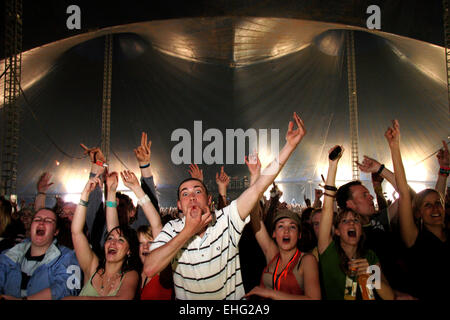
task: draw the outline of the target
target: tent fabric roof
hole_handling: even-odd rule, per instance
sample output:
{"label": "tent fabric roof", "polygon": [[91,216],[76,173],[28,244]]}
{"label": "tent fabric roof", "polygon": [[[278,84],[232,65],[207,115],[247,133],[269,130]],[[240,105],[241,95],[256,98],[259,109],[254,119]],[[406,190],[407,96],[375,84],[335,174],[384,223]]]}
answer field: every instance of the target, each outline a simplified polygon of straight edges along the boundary
{"label": "tent fabric roof", "polygon": [[[294,110],[304,119],[308,134],[279,176],[280,181],[302,184],[312,181],[314,185],[321,181],[320,174],[326,174],[328,148],[340,143],[347,150],[337,177],[341,181],[351,179],[347,78],[347,71],[344,46],[346,30],[355,30],[356,59],[359,113],[359,154],[374,157],[389,167],[390,155],[383,135],[392,118],[399,119],[402,130],[402,148],[408,179],[430,184],[435,182],[438,165],[435,159],[422,160],[439,148],[448,135],[448,105],[444,50],[436,45],[391,34],[338,24],[283,18],[228,17],[165,20],[136,23],[99,30],[54,42],[23,53],[22,85],[27,99],[19,98],[22,114],[18,186],[18,194],[34,194],[37,179],[44,169],[52,172],[57,183],[54,189],[63,192],[81,189],[89,168],[88,160],[68,159],[55,149],[39,127],[43,126],[50,136],[68,153],[81,157],[80,142],[89,146],[100,145],[104,34],[114,33],[113,73],[111,121],[111,149],[135,173],[138,169],[132,150],[139,144],[141,131],[147,131],[152,141],[152,163],[158,185],[175,185],[187,175],[187,165],[174,165],[170,156],[176,142],[170,140],[172,132],[183,127],[193,133],[194,120],[202,120],[203,131],[215,127],[225,134],[226,129],[279,129],[279,145],[283,145],[288,122]],[[246,165],[232,164],[225,167],[226,172],[233,176],[247,175]],[[113,170],[123,170],[123,165],[112,154],[110,163]],[[205,174],[212,179],[220,165],[212,165]],[[37,114],[39,125],[30,115],[30,107]],[[371,178],[362,174],[363,181]]]}

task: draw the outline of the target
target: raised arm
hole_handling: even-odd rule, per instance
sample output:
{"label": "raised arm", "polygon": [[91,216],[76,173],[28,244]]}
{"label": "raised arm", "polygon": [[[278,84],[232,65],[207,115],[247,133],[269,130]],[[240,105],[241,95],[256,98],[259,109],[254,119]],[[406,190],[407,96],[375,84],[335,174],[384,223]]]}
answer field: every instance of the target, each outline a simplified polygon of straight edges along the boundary
{"label": "raised arm", "polygon": [[259,177],[261,173],[261,164],[257,151],[252,152],[250,155],[245,157],[245,162],[248,168],[250,175],[250,186],[254,185],[256,181]]}
{"label": "raised arm", "polygon": [[190,164],[189,169],[188,171],[192,178],[195,178],[200,180],[203,181],[203,170],[200,170],[197,164]]}
{"label": "raised arm", "polygon": [[384,179],[382,176],[377,173],[372,173],[371,175],[372,183],[376,196],[378,206],[378,210],[380,211],[387,208],[388,204],[386,198],[385,198],[383,193],[382,182]]}
{"label": "raised arm", "polygon": [[286,143],[276,158],[263,171],[254,184],[241,194],[237,200],[237,206],[241,219],[245,220],[250,213],[254,206],[261,197],[265,191],[275,179],[307,132],[306,131],[303,121],[295,112],[293,116],[297,129],[294,129],[294,123],[290,120],[286,138]]}
{"label": "raised arm", "polygon": [[118,175],[116,171],[111,173],[107,173],[106,178],[107,197],[106,198],[106,220],[107,232],[109,232],[120,224],[119,221],[117,209],[116,192],[118,184]]}
{"label": "raised arm", "polygon": [[414,222],[412,208],[411,195],[407,183],[405,171],[403,165],[400,149],[400,127],[398,121],[394,119],[393,126],[386,131],[385,136],[388,142],[391,152],[395,175],[395,179],[397,183],[399,198],[399,212],[400,232],[404,242],[407,247],[411,247],[415,242],[418,235],[418,229]]}
{"label": "raised arm", "polygon": [[38,193],[36,196],[34,206],[36,212],[40,209],[45,207],[46,198],[46,194],[48,190],[53,184],[53,182],[50,183],[51,175],[50,173],[46,172],[44,172],[40,177],[37,184],[37,189]]}
{"label": "raised arm", "polygon": [[449,174],[450,158],[448,147],[446,142],[442,140],[443,146],[443,148],[439,150],[438,154],[437,155],[438,162],[440,167],[435,189],[440,193],[443,198],[445,198],[445,194],[447,185],[447,179]]}
{"label": "raised arm", "polygon": [[[336,191],[330,190],[326,190],[335,187],[335,182],[337,169],[339,160],[344,152],[344,148],[341,146],[342,150],[335,160],[329,160],[329,165],[328,172],[325,184],[325,188],[321,219],[319,228],[318,243],[318,251],[321,255],[327,248],[330,244],[332,240],[331,232],[333,223],[333,204]],[[334,150],[338,145],[329,150],[329,154]]]}
{"label": "raised arm", "polygon": [[314,201],[313,206],[314,209],[319,208],[321,208],[322,204],[321,200],[319,199],[323,196],[323,192],[322,189],[315,189],[315,197]]}
{"label": "raised arm", "polygon": [[393,172],[386,168],[381,163],[376,160],[364,155],[364,158],[362,163],[357,162],[357,164],[359,168],[362,172],[369,173],[378,173],[381,177],[385,179],[393,186],[396,191],[398,191],[398,190],[394,174]]}
{"label": "raised arm", "polygon": [[125,186],[132,190],[138,199],[138,204],[142,207],[143,211],[151,226],[152,232],[154,238],[159,234],[162,228],[161,218],[158,212],[151,202],[149,198],[145,193],[140,185],[138,180],[134,173],[130,171],[123,171],[120,173],[123,182]]}
{"label": "raised arm", "polygon": [[[86,219],[86,224],[90,237],[92,238],[95,220],[96,220],[97,214],[100,210],[102,205],[102,187],[103,183],[99,183],[96,187],[94,191],[90,193],[89,198],[89,205],[87,210]],[[88,155],[90,159],[91,167],[90,171],[89,178],[92,178],[98,175],[101,181],[103,180],[103,174],[106,168],[104,165],[106,160],[102,152],[99,148],[88,148],[83,144],[79,144],[84,150],[84,154]]]}
{"label": "raised arm", "polygon": [[219,199],[219,206],[218,208],[219,210],[223,208],[228,205],[226,196],[227,194],[227,187],[230,181],[230,179],[228,175],[224,172],[224,168],[225,167],[221,166],[221,171],[219,176],[219,173],[216,173],[216,184],[218,185]]}
{"label": "raised arm", "polygon": [[93,269],[98,265],[98,259],[92,250],[88,241],[83,231],[86,217],[86,211],[88,203],[89,195],[101,182],[97,174],[94,178],[90,178],[81,194],[80,201],[76,208],[71,226],[72,239],[77,259],[84,273],[88,278]]}
{"label": "raised arm", "polygon": [[[133,151],[135,155],[139,165],[141,173],[141,186],[144,191],[149,197],[155,207],[157,211],[159,211],[159,207],[153,175],[151,167],[151,149],[152,141],[148,139],[147,133],[142,132],[140,145]],[[139,207],[137,212],[138,220],[141,216],[141,210]],[[143,224],[147,224],[147,221],[142,221]],[[139,221],[136,223],[139,224]]]}
{"label": "raised arm", "polygon": [[[267,265],[273,257],[279,252],[278,248],[275,243],[270,236],[264,223],[262,217],[262,208],[259,202],[257,202],[252,210],[250,214],[252,228],[254,232],[256,239],[264,254],[266,259]],[[249,170],[250,174],[250,185],[253,185],[259,177],[261,168],[261,164],[257,153],[255,151],[249,156],[250,160],[246,157],[245,161]]]}
{"label": "raised arm", "polygon": [[149,178],[153,176],[150,164],[151,156],[151,148],[152,142],[148,138],[147,133],[143,132],[142,131],[141,138],[141,144],[135,150],[134,148],[134,153],[139,164],[139,165],[141,172],[141,177],[145,178]]}
{"label": "raised arm", "polygon": [[254,231],[255,237],[265,256],[267,264],[278,254],[279,250],[277,246],[273,240],[270,236],[262,220],[262,209],[258,202],[251,212],[250,217],[251,215],[251,223],[253,231]]}

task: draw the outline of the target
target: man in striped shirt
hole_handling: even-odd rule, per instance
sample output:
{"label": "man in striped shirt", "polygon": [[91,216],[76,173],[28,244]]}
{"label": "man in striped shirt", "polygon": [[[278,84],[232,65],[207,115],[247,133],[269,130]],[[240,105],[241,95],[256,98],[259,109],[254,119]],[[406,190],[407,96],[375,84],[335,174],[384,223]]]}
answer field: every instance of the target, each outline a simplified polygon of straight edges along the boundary
{"label": "man in striped shirt", "polygon": [[184,213],[183,218],[168,222],[156,238],[150,249],[150,254],[145,258],[144,271],[148,277],[152,277],[161,271],[170,263],[172,264],[176,298],[184,300],[208,299],[215,300],[228,299],[232,300],[241,299],[245,294],[240,269],[238,246],[242,230],[249,221],[249,214],[266,189],[270,186],[306,133],[303,122],[295,112],[293,118],[298,128],[294,130],[294,123],[290,121],[286,137],[286,143],[279,155],[262,173],[255,182],[227,207],[215,213],[216,219],[212,224],[212,215],[209,209],[212,199],[202,181],[192,178],[183,181],[178,188],[178,209]]}

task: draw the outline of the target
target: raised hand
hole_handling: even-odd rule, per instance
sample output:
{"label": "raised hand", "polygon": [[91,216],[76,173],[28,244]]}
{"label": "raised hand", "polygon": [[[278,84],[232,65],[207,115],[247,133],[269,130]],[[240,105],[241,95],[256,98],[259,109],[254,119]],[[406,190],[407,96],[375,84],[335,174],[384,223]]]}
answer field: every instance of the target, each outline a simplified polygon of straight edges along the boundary
{"label": "raised hand", "polygon": [[80,146],[84,149],[84,154],[85,154],[89,155],[91,162],[95,163],[96,161],[100,161],[104,163],[106,162],[106,159],[102,152],[100,148],[97,147],[93,148],[89,148],[83,144],[81,142]]}
{"label": "raised hand", "polygon": [[397,147],[399,147],[400,139],[400,128],[398,120],[393,120],[392,123],[393,124],[391,128],[390,126],[385,133],[385,136],[388,142],[390,148]]}
{"label": "raised hand", "polygon": [[[345,150],[343,146],[339,146],[341,148],[341,151],[337,157],[333,160],[328,159],[330,164],[333,163],[337,164],[340,159],[342,156]],[[338,145],[337,144],[336,146],[332,147],[328,152],[329,155],[337,146],[338,148]]]}
{"label": "raised hand", "polygon": [[245,162],[249,170],[251,176],[259,176],[261,169],[261,164],[260,160],[258,156],[258,152],[256,151],[255,151],[247,157],[246,155],[245,160]]}
{"label": "raised hand", "polygon": [[188,170],[188,171],[192,178],[195,178],[200,180],[203,181],[203,170],[200,170],[197,164],[190,164],[190,170]]}
{"label": "raised hand", "polygon": [[138,187],[140,187],[139,181],[134,173],[128,170],[127,170],[120,172],[122,180],[125,186],[132,190],[133,190]]}
{"label": "raised hand", "polygon": [[219,176],[219,173],[216,173],[216,182],[220,189],[221,186],[222,187],[226,189],[230,181],[230,179],[228,175],[224,172],[224,168],[225,167],[221,166],[221,171]]}
{"label": "raised hand", "polygon": [[82,194],[86,195],[87,196],[95,189],[97,185],[101,187],[102,183],[99,177],[100,173],[99,173],[94,177],[89,179],[83,190]]}
{"label": "raised hand", "polygon": [[141,144],[135,150],[134,148],[134,153],[139,163],[139,165],[145,165],[150,163],[151,155],[151,149],[152,141],[148,139],[147,133],[143,132],[142,131],[141,140]]}
{"label": "raised hand", "polygon": [[356,162],[358,166],[358,167],[362,172],[369,173],[376,173],[380,168],[381,164],[376,160],[364,155],[364,159],[363,159],[362,163]]}
{"label": "raised hand", "polygon": [[315,200],[319,200],[322,196],[323,194],[323,190],[321,189],[315,189]]}
{"label": "raised hand", "polygon": [[51,187],[54,183],[49,182],[51,178],[51,174],[47,172],[44,172],[40,177],[37,184],[37,189],[39,193],[46,193],[50,186]]}
{"label": "raised hand", "polygon": [[106,178],[106,182],[107,190],[111,192],[115,192],[117,190],[118,182],[118,174],[117,172],[113,172],[111,173],[107,173]]}
{"label": "raised hand", "polygon": [[286,134],[286,140],[292,147],[296,147],[300,142],[305,135],[306,133],[306,129],[305,129],[303,120],[294,112],[293,117],[295,122],[298,128],[294,130],[294,124],[291,120],[289,123],[288,130]]}
{"label": "raised hand", "polygon": [[443,148],[439,150],[438,154],[437,155],[438,162],[441,168],[442,167],[449,167],[450,163],[450,159],[448,147],[446,142],[443,139],[442,144],[443,142]]}

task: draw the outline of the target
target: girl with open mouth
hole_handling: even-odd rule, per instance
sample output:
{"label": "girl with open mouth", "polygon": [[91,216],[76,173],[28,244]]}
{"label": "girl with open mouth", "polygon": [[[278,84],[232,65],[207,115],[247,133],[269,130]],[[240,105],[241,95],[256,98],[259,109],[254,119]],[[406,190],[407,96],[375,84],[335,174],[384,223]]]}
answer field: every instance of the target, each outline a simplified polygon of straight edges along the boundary
{"label": "girl with open mouth", "polygon": [[[372,298],[380,297],[386,300],[394,299],[394,293],[381,271],[378,259],[374,252],[364,248],[364,236],[359,215],[351,210],[342,211],[338,212],[337,216],[333,218],[333,203],[337,189],[335,183],[338,162],[344,150],[341,146],[341,151],[337,157],[329,161],[329,167],[326,181],[321,219],[319,227],[318,244],[319,261],[320,269],[323,281],[323,297],[328,300],[344,300],[342,299],[354,300],[363,298],[361,290],[366,290],[366,286],[362,286],[358,285],[357,278],[361,279],[368,278],[368,267],[376,265],[380,269],[379,278],[379,286],[375,285],[377,295],[371,291],[368,295]],[[333,223],[334,219],[334,235],[331,234]],[[330,153],[339,146],[335,146],[328,152]]]}
{"label": "girl with open mouth", "polygon": [[138,247],[138,240],[135,231],[126,226],[115,226],[109,230],[104,246],[104,257],[98,257],[93,251],[83,231],[86,217],[87,205],[90,193],[94,190],[97,185],[102,184],[98,173],[96,177],[89,179],[80,197],[80,202],[76,208],[71,227],[74,249],[81,268],[84,274],[84,285],[79,296],[66,297],[65,299],[100,300],[129,300],[134,299],[139,280],[140,261]]}
{"label": "girl with open mouth", "polygon": [[[316,260],[313,255],[302,252],[298,249],[298,241],[301,236],[301,222],[299,216],[294,212],[287,209],[279,208],[275,214],[272,222],[273,230],[271,238],[261,218],[261,207],[258,203],[251,213],[251,221],[256,239],[262,250],[266,259],[267,265],[262,274],[260,286],[257,286],[245,295],[246,299],[255,296],[262,298],[277,300],[320,300],[321,298],[318,265]],[[253,175],[251,181],[257,180]],[[252,171],[248,163],[251,174]]]}

